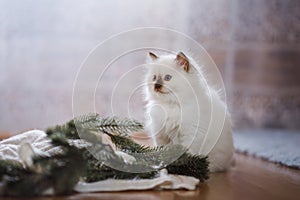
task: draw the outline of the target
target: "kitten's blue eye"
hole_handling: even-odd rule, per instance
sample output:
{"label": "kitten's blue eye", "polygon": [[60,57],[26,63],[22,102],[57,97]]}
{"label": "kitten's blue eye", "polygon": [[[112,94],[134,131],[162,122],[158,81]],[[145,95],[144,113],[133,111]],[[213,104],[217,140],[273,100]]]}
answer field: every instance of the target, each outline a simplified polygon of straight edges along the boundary
{"label": "kitten's blue eye", "polygon": [[165,74],[164,80],[166,81],[170,81],[172,77],[171,75],[167,74],[166,76]]}
{"label": "kitten's blue eye", "polygon": [[152,80],[155,81],[156,79],[156,75],[154,75]]}

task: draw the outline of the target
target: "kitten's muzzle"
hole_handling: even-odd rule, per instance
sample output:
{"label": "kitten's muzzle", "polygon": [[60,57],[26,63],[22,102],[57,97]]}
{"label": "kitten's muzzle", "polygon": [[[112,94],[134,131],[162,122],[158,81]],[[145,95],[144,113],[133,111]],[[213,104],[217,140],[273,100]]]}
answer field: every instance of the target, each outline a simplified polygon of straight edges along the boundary
{"label": "kitten's muzzle", "polygon": [[156,91],[161,89],[162,88],[162,84],[160,83],[155,83],[154,86],[154,90]]}

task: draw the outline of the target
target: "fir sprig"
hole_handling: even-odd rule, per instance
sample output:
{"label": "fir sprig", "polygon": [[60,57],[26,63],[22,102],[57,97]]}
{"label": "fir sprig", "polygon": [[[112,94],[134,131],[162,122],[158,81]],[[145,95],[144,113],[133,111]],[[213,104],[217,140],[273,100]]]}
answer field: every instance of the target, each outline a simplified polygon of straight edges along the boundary
{"label": "fir sprig", "polygon": [[170,174],[176,174],[183,175],[192,176],[199,179],[201,183],[202,182],[203,182],[209,178],[209,174],[208,165],[209,165],[207,157],[203,157],[186,153],[184,153],[184,154],[180,156],[180,158],[175,161],[166,167],[166,168]]}
{"label": "fir sprig", "polygon": [[130,133],[143,130],[143,124],[137,120],[126,118],[111,117],[101,118],[98,114],[90,113],[92,114],[84,115],[80,116],[74,119],[74,122],[77,128],[81,128],[91,130],[108,133],[112,133],[117,134],[121,136],[124,136]]}
{"label": "fir sprig", "polygon": [[[25,196],[35,196],[40,195],[48,191],[53,190],[55,194],[65,194],[70,193],[77,182],[81,179],[87,182],[94,182],[111,178],[118,179],[151,178],[157,176],[160,168],[167,168],[169,173],[193,176],[197,178],[202,182],[208,178],[208,163],[207,158],[196,155],[191,155],[187,153],[182,153],[185,150],[180,146],[172,146],[151,148],[146,146],[142,146],[125,136],[134,131],[141,131],[143,127],[142,123],[131,119],[109,118],[102,118],[97,114],[89,114],[81,116],[75,118],[65,124],[57,126],[47,129],[46,133],[51,140],[53,145],[61,148],[61,152],[49,157],[35,156],[33,164],[30,168],[24,168],[20,163],[4,160],[0,160],[0,179],[3,184],[2,195]],[[118,156],[115,153],[111,146],[103,143],[99,134],[106,134],[110,136],[112,141],[118,149],[135,157],[136,161],[133,163],[128,163]],[[111,161],[123,167],[124,171],[117,170],[105,164]],[[79,140],[89,144],[85,148],[74,145],[71,141],[79,141]],[[147,170],[147,172],[141,173],[130,173],[131,168]],[[174,160],[173,156],[179,153],[181,155],[178,159]]]}
{"label": "fir sprig", "polygon": [[1,192],[1,195],[18,196],[26,197],[27,196],[35,196],[47,193],[47,191],[52,191],[56,194],[68,194],[72,192],[73,188],[79,180],[84,174],[86,165],[83,158],[81,150],[68,144],[63,138],[56,137],[52,140],[61,145],[64,149],[63,153],[62,153],[48,157],[37,156],[33,158],[34,164],[29,168],[25,168],[19,163],[4,160],[0,160],[0,177],[4,186]]}

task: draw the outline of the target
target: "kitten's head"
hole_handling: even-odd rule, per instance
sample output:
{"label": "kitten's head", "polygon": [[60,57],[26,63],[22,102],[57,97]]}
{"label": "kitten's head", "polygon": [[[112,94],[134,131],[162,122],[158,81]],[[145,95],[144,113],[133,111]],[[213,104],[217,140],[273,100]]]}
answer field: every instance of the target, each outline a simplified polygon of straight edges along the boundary
{"label": "kitten's head", "polygon": [[176,55],[166,55],[158,56],[151,52],[149,54],[151,60],[147,66],[148,71],[146,77],[146,92],[147,98],[152,99],[158,100],[173,101],[178,101],[178,97],[185,96],[188,88],[191,86],[190,79],[190,75],[192,68],[188,58],[184,53],[180,52]]}

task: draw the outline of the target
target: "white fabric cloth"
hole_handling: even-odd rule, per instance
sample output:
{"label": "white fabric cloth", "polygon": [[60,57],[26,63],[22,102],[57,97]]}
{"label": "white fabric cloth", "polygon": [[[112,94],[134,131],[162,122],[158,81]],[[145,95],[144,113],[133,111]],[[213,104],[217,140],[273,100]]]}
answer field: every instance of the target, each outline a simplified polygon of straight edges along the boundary
{"label": "white fabric cloth", "polygon": [[[144,179],[122,180],[111,179],[90,183],[80,182],[75,186],[74,190],[78,192],[98,192],[136,190],[163,189],[181,189],[194,190],[199,183],[199,180],[193,177],[177,175],[168,174],[166,169],[162,169],[159,177],[151,179]],[[38,130],[31,130],[4,140],[0,141],[0,159],[13,160],[21,163],[25,166],[30,164],[32,154],[39,154],[50,155],[59,151],[59,147],[53,147],[45,132]]]}
{"label": "white fabric cloth", "polygon": [[168,174],[166,169],[162,169],[159,177],[152,179],[145,179],[123,180],[110,179],[106,180],[92,183],[79,182],[74,189],[74,190],[78,192],[82,192],[115,191],[138,190],[161,189],[181,189],[181,188],[189,190],[194,190],[199,182],[199,180],[192,177],[178,175],[174,175]]}

